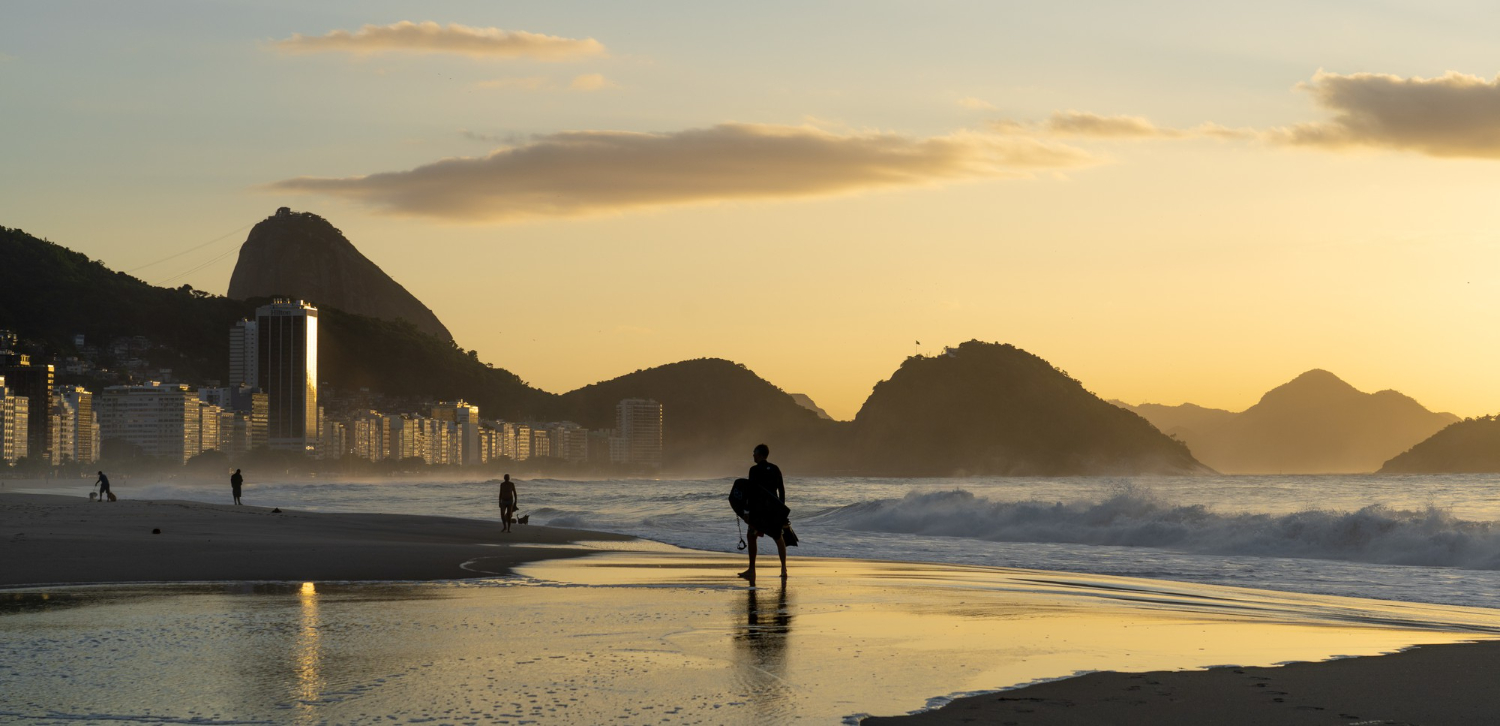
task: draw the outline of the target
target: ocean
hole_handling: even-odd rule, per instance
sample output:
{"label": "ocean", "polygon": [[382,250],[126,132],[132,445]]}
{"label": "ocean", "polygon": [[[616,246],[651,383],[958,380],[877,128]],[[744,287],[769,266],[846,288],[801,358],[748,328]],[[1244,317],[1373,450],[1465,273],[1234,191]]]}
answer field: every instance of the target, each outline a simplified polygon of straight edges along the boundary
{"label": "ocean", "polygon": [[[1494,608],[1500,607],[1500,477],[1487,475],[1419,476],[1280,476],[878,479],[866,478],[788,478],[788,502],[801,544],[790,551],[793,557],[844,557],[1011,567],[1149,578],[1282,591]],[[733,476],[720,479],[520,480],[520,512],[533,523],[623,533],[692,549],[735,553],[741,530],[726,501]],[[244,503],[319,511],[408,513],[498,520],[496,481],[264,482],[249,473]],[[223,486],[122,481],[114,487],[121,496],[229,503],[227,480]]]}

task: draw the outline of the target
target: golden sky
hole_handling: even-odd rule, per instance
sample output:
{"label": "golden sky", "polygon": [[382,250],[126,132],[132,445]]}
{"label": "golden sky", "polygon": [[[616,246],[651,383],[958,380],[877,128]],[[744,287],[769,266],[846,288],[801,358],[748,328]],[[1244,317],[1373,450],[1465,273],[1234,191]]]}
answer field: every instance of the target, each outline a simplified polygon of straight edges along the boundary
{"label": "golden sky", "polygon": [[[554,392],[688,357],[729,357],[846,419],[905,356],[973,339],[1013,343],[1050,360],[1105,398],[1245,409],[1265,391],[1310,368],[1327,368],[1363,390],[1397,388],[1435,409],[1473,416],[1500,410],[1496,344],[1500,106],[1491,32],[1500,10],[1486,5],[1271,3],[1228,9],[1193,3],[852,2],[728,4],[556,2],[526,6],[381,2],[214,4],[166,2],[131,8],[67,1],[20,6],[0,29],[0,222],[58,242],[150,281],[224,292],[243,230],[282,205],[321,214],[437,313],[465,348]],[[145,265],[223,236],[222,240],[161,264]]]}

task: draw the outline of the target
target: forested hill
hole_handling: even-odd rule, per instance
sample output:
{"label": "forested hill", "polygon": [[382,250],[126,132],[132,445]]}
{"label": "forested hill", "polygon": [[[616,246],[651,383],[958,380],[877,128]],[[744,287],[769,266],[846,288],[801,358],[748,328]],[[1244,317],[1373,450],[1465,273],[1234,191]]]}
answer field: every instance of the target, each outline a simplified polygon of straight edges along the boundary
{"label": "forested hill", "polygon": [[[229,330],[235,321],[250,316],[263,299],[237,301],[184,287],[176,289],[156,287],[56,244],[31,236],[20,230],[0,227],[0,328],[14,330],[21,338],[38,342],[58,356],[75,355],[74,335],[83,334],[87,343],[103,349],[116,339],[143,336],[159,347],[152,352],[154,367],[170,367],[179,380],[201,383],[227,379]],[[423,333],[404,321],[390,322],[321,307],[319,376],[337,390],[351,391],[361,387],[397,396],[463,397],[479,405],[487,417],[523,418],[550,408],[552,395],[529,386],[507,370],[490,368],[452,343]]]}
{"label": "forested hill", "polygon": [[1494,415],[1473,419],[1466,419],[1452,424],[1386,462],[1378,471],[1383,474],[1493,473],[1500,473],[1500,421]]}
{"label": "forested hill", "polygon": [[1205,471],[1182,443],[1167,437],[1140,416],[1103,401],[1048,362],[1015,346],[969,341],[941,356],[908,358],[890,380],[879,383],[853,422],[859,468],[889,476],[943,476],[961,473],[1005,475],[1178,474]]}
{"label": "forested hill", "polygon": [[664,404],[665,463],[670,468],[731,474],[749,466],[751,451],[756,444],[767,443],[773,447],[773,460],[792,471],[828,470],[830,458],[844,447],[838,438],[845,425],[824,419],[796,402],[793,397],[744,367],[731,361],[705,358],[674,363],[636,372],[563,394],[561,413],[588,428],[613,427],[616,402],[626,398],[649,398]]}

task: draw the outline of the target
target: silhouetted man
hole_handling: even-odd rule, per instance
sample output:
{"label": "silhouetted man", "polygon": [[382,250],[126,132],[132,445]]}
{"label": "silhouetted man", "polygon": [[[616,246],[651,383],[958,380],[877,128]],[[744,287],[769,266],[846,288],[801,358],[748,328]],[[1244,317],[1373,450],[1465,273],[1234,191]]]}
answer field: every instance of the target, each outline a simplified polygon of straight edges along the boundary
{"label": "silhouetted man", "polygon": [[98,478],[95,483],[99,488],[99,501],[107,501],[112,495],[108,478],[102,471],[98,471]]}
{"label": "silhouetted man", "polygon": [[243,482],[243,478],[240,469],[236,469],[230,479],[234,504],[241,505],[241,495]]}
{"label": "silhouetted man", "polygon": [[506,473],[500,486],[499,495],[499,505],[502,514],[503,526],[502,532],[510,532],[513,516],[517,510],[518,498],[516,486],[510,479],[510,475]]}
{"label": "silhouetted man", "polygon": [[[784,507],[785,503],[785,492],[783,478],[778,466],[767,461],[769,446],[760,443],[753,451],[754,466],[752,466],[747,477],[753,487],[758,487],[763,491],[756,494],[763,497],[775,496],[776,500]],[[774,531],[763,532],[756,529],[755,525],[749,523],[748,540],[748,569],[738,575],[753,583],[755,579],[755,565],[758,547],[758,538],[763,535],[770,537],[776,542],[781,564],[781,578],[787,578],[786,559],[786,545],[783,533],[786,522],[783,515],[781,522],[775,526]]]}

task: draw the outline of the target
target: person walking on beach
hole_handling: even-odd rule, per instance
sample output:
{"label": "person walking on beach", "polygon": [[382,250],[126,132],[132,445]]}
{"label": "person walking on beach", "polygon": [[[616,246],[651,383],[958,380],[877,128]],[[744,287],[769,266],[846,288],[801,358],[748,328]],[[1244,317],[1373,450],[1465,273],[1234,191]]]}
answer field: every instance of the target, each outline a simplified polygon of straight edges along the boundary
{"label": "person walking on beach", "polygon": [[[780,468],[768,461],[769,447],[765,444],[758,444],[753,451],[754,466],[751,467],[747,478],[753,487],[759,487],[762,491],[761,496],[768,497],[774,495],[783,512],[785,511],[785,488]],[[784,514],[779,516],[780,522],[766,522],[762,521],[762,525],[769,528],[774,524],[772,531],[759,531],[755,524],[749,524],[748,538],[748,570],[738,573],[740,577],[754,583],[758,538],[763,535],[772,538],[776,543],[781,565],[781,576],[784,580],[787,576],[786,559],[786,542],[784,538],[786,519]]]}
{"label": "person walking on beach", "polygon": [[111,491],[108,478],[102,471],[98,471],[98,478],[95,483],[99,488],[98,500],[102,502],[114,498]]}
{"label": "person walking on beach", "polygon": [[506,474],[501,482],[499,492],[499,507],[501,511],[503,523],[502,532],[510,532],[514,514],[517,510],[518,498],[516,486],[510,479],[510,475]]}
{"label": "person walking on beach", "polygon": [[236,469],[230,478],[233,500],[235,505],[241,505],[241,498],[243,479],[240,469]]}

